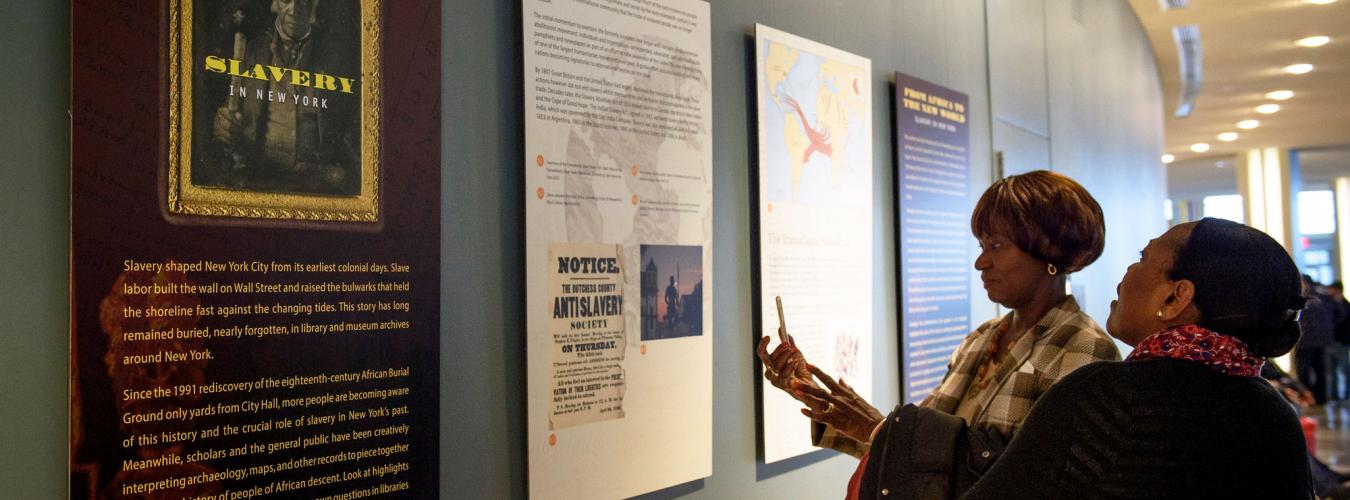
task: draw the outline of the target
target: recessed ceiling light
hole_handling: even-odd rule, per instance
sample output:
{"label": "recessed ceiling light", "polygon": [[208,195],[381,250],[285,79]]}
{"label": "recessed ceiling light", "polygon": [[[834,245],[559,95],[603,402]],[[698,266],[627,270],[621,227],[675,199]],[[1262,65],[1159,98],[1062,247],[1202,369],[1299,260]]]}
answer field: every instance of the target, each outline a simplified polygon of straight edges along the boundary
{"label": "recessed ceiling light", "polygon": [[1235,132],[1225,132],[1218,135],[1217,138],[1222,141],[1226,142],[1230,142],[1234,141],[1238,138],[1238,134]]}
{"label": "recessed ceiling light", "polygon": [[1333,3],[1337,0],[1304,0],[1306,3],[1319,5],[1323,5]]}
{"label": "recessed ceiling light", "polygon": [[1174,155],[1170,154],[1162,154],[1161,159],[1162,163],[1167,164],[1168,164],[1172,163],[1175,159]]}
{"label": "recessed ceiling light", "polygon": [[1246,119],[1248,120],[1243,120],[1237,123],[1237,127],[1241,129],[1248,130],[1257,128],[1260,124],[1259,120],[1251,119]]}
{"label": "recessed ceiling light", "polygon": [[1327,36],[1312,36],[1304,38],[1295,41],[1295,44],[1299,46],[1312,48],[1313,47],[1319,47],[1328,43],[1331,39]]}
{"label": "recessed ceiling light", "polygon": [[1267,99],[1277,100],[1281,101],[1289,99],[1293,97],[1294,93],[1290,90],[1277,90],[1269,92],[1264,95]]}
{"label": "recessed ceiling light", "polygon": [[1210,150],[1210,145],[1206,143],[1196,143],[1190,146],[1190,150],[1197,153],[1202,153],[1206,152]]}
{"label": "recessed ceiling light", "polygon": [[1255,109],[1258,113],[1267,114],[1271,114],[1279,111],[1281,107],[1277,104],[1270,103],[1257,106]]}
{"label": "recessed ceiling light", "polygon": [[1292,74],[1304,74],[1309,72],[1314,69],[1313,65],[1305,63],[1299,63],[1284,67],[1283,70],[1284,72]]}

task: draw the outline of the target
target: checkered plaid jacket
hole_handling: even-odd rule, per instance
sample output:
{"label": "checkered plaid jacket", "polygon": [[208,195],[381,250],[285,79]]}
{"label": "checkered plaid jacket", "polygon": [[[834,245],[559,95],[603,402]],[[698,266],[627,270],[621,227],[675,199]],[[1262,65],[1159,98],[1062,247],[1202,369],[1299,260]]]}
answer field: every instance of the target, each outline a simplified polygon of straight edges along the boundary
{"label": "checkered plaid jacket", "polygon": [[[971,426],[978,429],[994,429],[1010,440],[1015,435],[1037,398],[1062,378],[1081,366],[1101,360],[1119,360],[1120,356],[1115,344],[1099,326],[1081,310],[1073,297],[1069,296],[1044,315],[1041,320],[1015,343],[999,367],[995,378],[977,394],[980,409]],[[984,323],[967,337],[956,350],[948,366],[948,373],[938,387],[919,406],[954,415],[968,387],[976,376],[982,357],[1000,324],[1013,318],[1008,314]],[[859,457],[868,450],[870,443],[861,443],[845,436],[831,427],[816,423],[812,427],[813,443],[820,447],[833,449]]]}

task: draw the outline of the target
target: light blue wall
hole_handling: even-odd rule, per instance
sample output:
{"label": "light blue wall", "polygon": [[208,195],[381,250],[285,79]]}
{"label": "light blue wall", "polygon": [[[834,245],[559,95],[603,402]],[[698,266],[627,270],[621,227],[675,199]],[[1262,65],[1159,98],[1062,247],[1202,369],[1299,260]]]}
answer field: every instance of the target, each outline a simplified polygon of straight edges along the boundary
{"label": "light blue wall", "polygon": [[[1161,95],[1147,40],[1124,1],[1020,0],[1010,7],[1037,23],[999,24],[993,32],[1042,41],[1007,51],[986,42],[986,0],[717,0],[712,3],[714,139],[714,289],[714,476],[655,495],[697,498],[837,498],[856,461],[821,451],[782,466],[757,466],[750,263],[753,122],[749,122],[753,25],[758,22],[871,58],[875,89],[889,89],[897,70],[970,94],[972,197],[977,197],[992,177],[991,52],[1017,68],[1018,58],[1032,58],[1042,64],[1041,98],[1016,97],[1027,89],[1009,87],[993,94],[1011,110],[1001,115],[1049,142],[1053,165],[1086,184],[1107,208],[1111,266],[1096,265],[1084,274],[1091,302],[1108,294],[1141,234],[1155,231],[1132,223],[1137,205],[1160,206],[1164,191],[1161,168],[1155,161],[1161,146]],[[520,162],[523,145],[520,5],[512,0],[446,2],[442,24],[443,207],[441,464],[443,496],[450,498],[517,498],[526,495],[524,370],[523,221]],[[62,497],[66,488],[68,141],[66,117],[69,30],[65,5],[7,2],[0,23],[12,70],[0,84],[6,118],[0,157],[0,263],[0,316],[7,319],[0,336],[1,397],[0,489],[24,498]],[[898,401],[892,103],[880,93],[873,105],[875,210],[874,373],[878,407]],[[971,306],[976,319],[990,317],[995,309],[979,299]],[[1075,25],[1070,1],[1081,2],[1083,25]]]}
{"label": "light blue wall", "polygon": [[1079,180],[1100,202],[1106,219],[1107,236],[1105,250],[1096,263],[1070,278],[1085,310],[1105,327],[1110,301],[1116,297],[1115,288],[1128,266],[1137,261],[1142,247],[1169,227],[1164,217],[1166,174],[1160,160],[1164,143],[1162,91],[1157,78],[1156,60],[1133,11],[1123,2],[1103,2],[1092,0],[1047,0],[1047,57],[1051,162],[1054,170]]}
{"label": "light blue wall", "polygon": [[1003,153],[1005,175],[1037,169],[1051,169],[1076,179],[1091,192],[1103,208],[1107,230],[1106,248],[1097,262],[1070,278],[1076,297],[1085,310],[1104,326],[1116,284],[1148,240],[1167,229],[1162,210],[1166,191],[1165,172],[1159,160],[1163,143],[1162,95],[1153,52],[1135,15],[1125,2],[1082,0],[1022,0],[1015,2],[988,2],[993,133],[993,150]]}
{"label": "light blue wall", "polygon": [[0,9],[0,47],[5,47],[6,75],[0,79],[0,492],[7,498],[64,498],[67,486],[68,329],[67,325],[69,201],[68,93],[69,15],[66,2],[7,2]]}

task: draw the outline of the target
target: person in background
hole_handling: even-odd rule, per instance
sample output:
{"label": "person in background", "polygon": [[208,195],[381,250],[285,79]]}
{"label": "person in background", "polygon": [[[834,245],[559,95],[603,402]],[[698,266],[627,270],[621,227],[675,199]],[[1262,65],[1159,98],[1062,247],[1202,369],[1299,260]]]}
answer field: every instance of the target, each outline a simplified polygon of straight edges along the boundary
{"label": "person in background", "polygon": [[1235,222],[1209,218],[1176,226],[1150,242],[1122,279],[1106,325],[1110,335],[1135,348],[1123,363],[1095,363],[1072,373],[1042,396],[1003,455],[962,499],[1199,498],[1312,498],[1307,450],[1296,412],[1259,374],[1266,358],[1282,355],[1293,347],[1299,336],[1299,314],[1305,303],[1296,266],[1283,248],[1266,234]]}
{"label": "person in background", "polygon": [[[1000,454],[1005,441],[1015,435],[1035,400],[1067,374],[1091,362],[1120,358],[1115,344],[1065,290],[1066,276],[1091,264],[1102,252],[1105,230],[1101,208],[1085,189],[1068,177],[1044,170],[1003,178],[985,191],[971,216],[971,229],[982,250],[974,263],[990,300],[1012,310],[1009,314],[987,321],[966,337],[952,356],[948,373],[937,389],[918,405],[899,406],[887,418],[846,385],[807,363],[787,332],[779,331],[780,343],[770,354],[766,335],[757,347],[767,380],[807,406],[802,412],[813,420],[812,439],[817,446],[832,448],[862,458],[850,488],[851,497],[948,498],[974,481]],[[894,491],[879,491],[857,481],[864,469],[877,466],[914,476]]]}
{"label": "person in background", "polygon": [[1345,299],[1341,282],[1337,281],[1321,289],[1322,294],[1320,297],[1328,303],[1333,312],[1333,328],[1336,350],[1332,356],[1338,383],[1338,391],[1335,397],[1337,401],[1343,403],[1350,395],[1350,359],[1346,350],[1350,348],[1350,303]]}
{"label": "person in background", "polygon": [[1350,303],[1345,298],[1341,281],[1336,281],[1325,287],[1325,293],[1330,299],[1330,301],[1338,312],[1335,316],[1338,318],[1335,329],[1335,336],[1338,342],[1344,345],[1350,345]]}
{"label": "person in background", "polygon": [[1347,302],[1344,295],[1342,282],[1338,280],[1333,282],[1326,287],[1326,294],[1332,297],[1333,301],[1339,304],[1343,307],[1350,308],[1350,302]]}
{"label": "person in background", "polygon": [[1344,363],[1345,346],[1339,344],[1335,337],[1336,311],[1328,297],[1317,292],[1317,285],[1308,275],[1303,275],[1301,283],[1304,296],[1309,299],[1300,322],[1303,334],[1295,349],[1294,356],[1295,368],[1299,380],[1311,390],[1316,400],[1316,405],[1325,405],[1330,401],[1336,401],[1342,398],[1340,389],[1341,367]]}

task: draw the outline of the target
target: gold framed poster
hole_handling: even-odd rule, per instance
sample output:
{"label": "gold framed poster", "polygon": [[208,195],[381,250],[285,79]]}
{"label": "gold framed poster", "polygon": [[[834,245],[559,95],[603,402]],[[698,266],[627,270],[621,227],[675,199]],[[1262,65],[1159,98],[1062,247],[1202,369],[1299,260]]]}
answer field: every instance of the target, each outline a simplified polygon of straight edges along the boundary
{"label": "gold framed poster", "polygon": [[302,221],[380,222],[381,62],[382,13],[380,0],[340,1],[300,0],[169,0],[168,108],[169,119],[166,208],[173,215]]}

